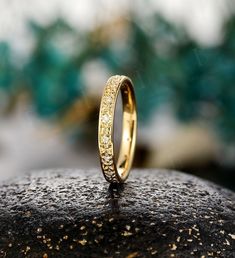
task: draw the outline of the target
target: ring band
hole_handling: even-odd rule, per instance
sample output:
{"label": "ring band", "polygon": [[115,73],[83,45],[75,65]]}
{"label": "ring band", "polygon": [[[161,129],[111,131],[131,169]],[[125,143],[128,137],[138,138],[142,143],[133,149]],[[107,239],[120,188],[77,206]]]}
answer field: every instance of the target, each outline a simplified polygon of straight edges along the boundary
{"label": "ring band", "polygon": [[[133,85],[129,77],[119,75],[111,76],[106,84],[101,101],[99,118],[98,135],[98,142],[101,166],[105,179],[111,183],[123,183],[127,179],[133,161],[136,139],[137,121],[136,104]],[[113,130],[115,108],[119,91],[121,92],[123,109],[123,115],[122,138],[120,148],[119,156],[115,165],[113,137]]]}

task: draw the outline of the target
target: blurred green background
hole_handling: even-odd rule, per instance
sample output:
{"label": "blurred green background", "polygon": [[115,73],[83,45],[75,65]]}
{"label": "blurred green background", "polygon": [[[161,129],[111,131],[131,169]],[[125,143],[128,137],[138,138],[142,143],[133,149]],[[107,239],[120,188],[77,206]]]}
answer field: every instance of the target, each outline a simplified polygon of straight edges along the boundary
{"label": "blurred green background", "polygon": [[136,1],[135,5],[127,1],[66,1],[54,0],[49,3],[33,0],[29,5],[27,1],[4,1],[0,3],[1,14],[0,26],[0,179],[35,169],[58,167],[70,167],[83,168],[99,166],[97,147],[97,125],[100,99],[104,85],[109,76],[116,74],[125,74],[133,80],[137,97],[139,127],[135,163],[135,167],[154,167],[180,170],[206,178],[235,190],[235,26],[234,1],[173,1]]}

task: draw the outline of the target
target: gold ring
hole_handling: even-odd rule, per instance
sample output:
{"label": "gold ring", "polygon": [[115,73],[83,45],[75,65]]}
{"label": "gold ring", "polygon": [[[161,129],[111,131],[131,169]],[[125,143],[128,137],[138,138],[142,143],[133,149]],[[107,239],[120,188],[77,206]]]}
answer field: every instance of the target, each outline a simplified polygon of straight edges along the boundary
{"label": "gold ring", "polygon": [[[106,84],[101,101],[99,118],[98,135],[98,142],[101,166],[105,179],[111,183],[123,183],[127,179],[133,160],[136,140],[137,122],[137,117],[135,96],[132,81],[128,77],[120,75],[116,75],[109,78]],[[113,129],[115,108],[119,91],[121,91],[123,111],[122,137],[120,147],[119,156],[116,163],[115,160],[113,138]]]}

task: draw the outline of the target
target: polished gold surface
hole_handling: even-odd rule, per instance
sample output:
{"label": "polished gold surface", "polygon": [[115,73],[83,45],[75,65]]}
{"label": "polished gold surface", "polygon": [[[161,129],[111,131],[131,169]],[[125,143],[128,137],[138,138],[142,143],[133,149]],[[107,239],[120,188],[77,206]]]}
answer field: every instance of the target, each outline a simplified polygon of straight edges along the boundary
{"label": "polished gold surface", "polygon": [[[98,135],[98,142],[101,166],[105,179],[111,183],[123,183],[127,179],[133,160],[136,140],[137,120],[136,105],[134,91],[132,82],[128,77],[120,75],[117,75],[110,77],[106,84],[102,98],[100,108]],[[119,155],[116,163],[115,161],[113,137],[115,108],[119,91],[121,92],[123,108],[123,119],[122,136]]]}

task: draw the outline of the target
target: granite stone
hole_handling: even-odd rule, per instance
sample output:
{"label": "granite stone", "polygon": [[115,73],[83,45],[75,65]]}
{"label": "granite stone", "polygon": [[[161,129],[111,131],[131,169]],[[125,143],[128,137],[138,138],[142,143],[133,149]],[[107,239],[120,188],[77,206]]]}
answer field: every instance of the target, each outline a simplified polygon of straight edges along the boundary
{"label": "granite stone", "polygon": [[58,170],[36,171],[7,181],[0,184],[0,257],[26,257],[30,258],[39,257],[43,258],[56,257],[124,257],[128,258],[141,257],[202,257],[235,257],[235,193],[207,181],[180,172],[163,170],[132,170],[131,174],[126,183],[121,185],[109,184],[105,181],[100,170],[96,169],[88,170],[72,170],[60,169]]}

